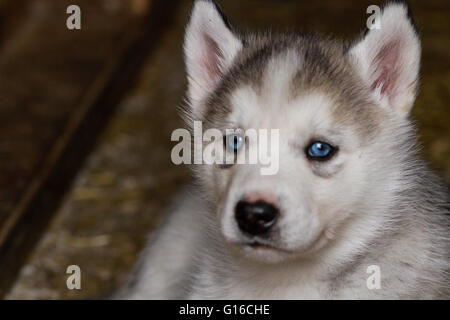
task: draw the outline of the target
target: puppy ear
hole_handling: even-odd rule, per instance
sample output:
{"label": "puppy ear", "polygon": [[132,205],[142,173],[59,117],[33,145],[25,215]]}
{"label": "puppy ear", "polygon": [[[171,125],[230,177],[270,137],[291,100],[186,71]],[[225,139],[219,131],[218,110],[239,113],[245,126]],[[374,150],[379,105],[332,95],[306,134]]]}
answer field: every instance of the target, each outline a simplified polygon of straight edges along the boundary
{"label": "puppy ear", "polygon": [[235,56],[242,47],[242,42],[232,31],[226,17],[223,14],[220,9],[214,1],[204,0],[195,0],[191,15],[186,32],[184,46],[185,60],[188,77],[188,95],[192,104],[202,99],[213,90],[223,75],[230,66]]}
{"label": "puppy ear", "polygon": [[380,28],[369,30],[365,37],[353,46],[349,52],[350,58],[359,72],[365,84],[369,87],[377,100],[384,107],[393,109],[403,116],[407,116],[412,108],[417,94],[421,51],[421,45],[413,22],[408,13],[408,6],[402,2],[389,2],[383,10],[379,18]]}

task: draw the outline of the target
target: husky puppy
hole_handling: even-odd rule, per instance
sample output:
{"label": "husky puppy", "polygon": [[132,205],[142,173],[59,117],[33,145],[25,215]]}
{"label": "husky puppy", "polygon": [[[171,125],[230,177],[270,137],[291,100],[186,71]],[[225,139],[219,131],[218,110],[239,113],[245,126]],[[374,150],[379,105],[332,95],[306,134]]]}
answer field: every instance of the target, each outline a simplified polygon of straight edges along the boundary
{"label": "husky puppy", "polygon": [[[351,44],[310,34],[237,34],[214,1],[196,0],[186,32],[184,47],[188,81],[188,119],[202,121],[204,128],[279,129],[279,171],[272,175],[260,175],[260,165],[193,165],[199,183],[182,193],[166,223],[145,250],[134,278],[114,298],[143,299],[424,299],[450,298],[449,267],[449,190],[427,168],[418,155],[415,131],[409,116],[418,91],[421,43],[405,3],[388,1],[379,18],[381,29],[372,29]],[[244,151],[247,140],[235,134],[232,138],[235,154]]]}

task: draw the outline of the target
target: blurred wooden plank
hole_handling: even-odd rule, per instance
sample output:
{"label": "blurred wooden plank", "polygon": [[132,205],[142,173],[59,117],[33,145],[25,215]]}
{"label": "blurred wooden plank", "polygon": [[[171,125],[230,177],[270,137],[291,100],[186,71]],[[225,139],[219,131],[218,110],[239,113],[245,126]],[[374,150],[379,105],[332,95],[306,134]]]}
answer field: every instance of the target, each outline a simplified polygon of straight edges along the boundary
{"label": "blurred wooden plank", "polygon": [[12,283],[24,260],[39,238],[69,185],[121,97],[132,84],[141,64],[157,42],[167,23],[177,1],[151,1],[149,6],[143,6],[144,0],[107,1],[93,0],[76,1],[82,11],[82,31],[68,31],[65,25],[67,16],[66,9],[72,1],[32,0],[22,2],[24,13],[22,22],[15,30],[16,34],[8,38],[2,45],[0,56],[0,268],[2,272],[0,279],[0,296],[4,295]]}

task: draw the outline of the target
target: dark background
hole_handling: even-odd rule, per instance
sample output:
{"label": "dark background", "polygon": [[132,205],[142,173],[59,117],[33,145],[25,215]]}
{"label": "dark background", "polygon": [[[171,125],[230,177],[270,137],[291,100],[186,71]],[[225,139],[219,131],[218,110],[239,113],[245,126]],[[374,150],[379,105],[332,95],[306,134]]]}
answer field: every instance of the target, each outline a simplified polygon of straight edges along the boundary
{"label": "dark background", "polygon": [[[30,299],[90,298],[109,291],[124,281],[148,235],[159,224],[172,195],[190,178],[187,169],[170,163],[170,132],[182,125],[175,110],[182,100],[186,83],[182,55],[182,41],[191,1],[113,0],[0,0],[0,271],[0,293],[11,299],[21,298]],[[446,0],[410,1],[414,17],[423,37],[422,87],[413,114],[419,128],[424,155],[450,184],[450,117],[447,103],[450,99],[450,2]],[[244,29],[265,28],[280,30],[298,28],[352,39],[365,27],[367,6],[374,4],[382,5],[382,1],[226,0],[220,1],[226,13],[237,26]],[[71,4],[80,5],[82,13],[82,30],[72,31],[66,29],[66,7]],[[69,291],[66,286],[66,267],[73,264],[81,266],[82,290]]]}

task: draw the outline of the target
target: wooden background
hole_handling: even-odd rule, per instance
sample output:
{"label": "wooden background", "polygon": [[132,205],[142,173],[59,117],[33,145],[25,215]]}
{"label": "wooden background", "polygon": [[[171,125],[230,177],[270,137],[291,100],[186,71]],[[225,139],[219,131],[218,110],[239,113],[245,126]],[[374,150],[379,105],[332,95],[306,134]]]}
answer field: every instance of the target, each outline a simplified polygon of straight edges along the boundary
{"label": "wooden background", "polygon": [[[184,28],[192,2],[184,0],[159,1],[143,0],[0,0],[0,271],[0,294],[10,299],[20,298],[33,299],[90,298],[108,292],[124,281],[149,233],[157,227],[172,196],[190,177],[185,168],[172,165],[170,161],[170,132],[182,125],[175,110],[182,100],[186,83],[181,51]],[[450,184],[450,134],[448,101],[450,97],[450,2],[446,0],[410,1],[414,16],[423,36],[422,88],[413,114],[419,128],[425,156]],[[270,28],[281,30],[299,28],[352,39],[365,27],[367,5],[383,3],[376,1],[232,0],[220,1],[228,15],[241,29]],[[67,6],[76,2],[82,9],[82,31],[69,31],[65,26]],[[69,291],[66,286],[66,267],[73,264],[80,265],[82,272],[82,291]]]}

